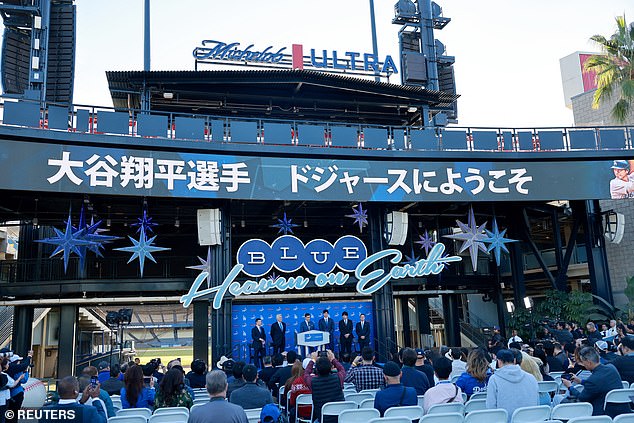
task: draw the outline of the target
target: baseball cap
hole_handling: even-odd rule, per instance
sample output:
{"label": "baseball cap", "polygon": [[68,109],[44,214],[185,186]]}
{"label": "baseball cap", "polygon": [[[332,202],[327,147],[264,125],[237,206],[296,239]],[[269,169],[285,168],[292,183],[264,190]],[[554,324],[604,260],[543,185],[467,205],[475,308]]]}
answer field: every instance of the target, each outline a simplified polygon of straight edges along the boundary
{"label": "baseball cap", "polygon": [[98,370],[103,370],[109,367],[109,363],[105,361],[101,361],[98,366]]}
{"label": "baseball cap", "polygon": [[401,370],[398,365],[394,362],[393,361],[389,361],[384,365],[383,372],[386,376],[393,377],[399,376],[401,372]]}
{"label": "baseball cap", "polygon": [[312,359],[308,357],[304,359],[302,363],[303,368],[306,369],[311,360]]}
{"label": "baseball cap", "polygon": [[231,360],[225,356],[221,356],[217,364],[218,369],[223,369],[223,365],[228,361]]}
{"label": "baseball cap", "polygon": [[14,353],[14,355],[10,357],[10,361],[11,363],[24,359],[18,355],[15,355]]}
{"label": "baseball cap", "polygon": [[595,345],[598,349],[603,350],[603,351],[608,349],[608,345],[607,342],[602,340],[599,340],[595,342]]}
{"label": "baseball cap", "polygon": [[625,169],[625,170],[629,169],[629,164],[627,160],[614,160],[613,163],[614,164],[610,167],[613,169]]}
{"label": "baseball cap", "polygon": [[425,353],[423,349],[417,349],[415,350],[418,357],[419,356],[423,356],[424,358],[425,354]]}
{"label": "baseball cap", "polygon": [[493,326],[493,329],[496,330],[500,330],[500,327],[498,326]]}

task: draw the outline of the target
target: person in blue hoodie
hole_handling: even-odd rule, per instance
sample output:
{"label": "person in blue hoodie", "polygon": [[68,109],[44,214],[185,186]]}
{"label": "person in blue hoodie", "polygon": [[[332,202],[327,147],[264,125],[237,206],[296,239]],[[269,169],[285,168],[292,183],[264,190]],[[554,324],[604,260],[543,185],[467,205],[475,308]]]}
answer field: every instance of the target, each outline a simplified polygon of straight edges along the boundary
{"label": "person in blue hoodie", "polygon": [[534,377],[521,369],[519,365],[515,364],[515,357],[512,351],[506,349],[498,350],[497,357],[497,362],[498,368],[490,378],[487,388],[486,409],[492,409],[501,408],[506,410],[508,414],[508,422],[510,422],[514,411],[521,407],[535,406],[539,405],[539,398],[538,383]]}
{"label": "person in blue hoodie", "polygon": [[468,354],[466,367],[466,371],[460,375],[455,384],[470,398],[472,394],[480,392],[486,392],[489,379],[492,373],[490,366],[489,368],[490,361],[488,360],[486,352],[482,349],[478,348],[473,350]]}

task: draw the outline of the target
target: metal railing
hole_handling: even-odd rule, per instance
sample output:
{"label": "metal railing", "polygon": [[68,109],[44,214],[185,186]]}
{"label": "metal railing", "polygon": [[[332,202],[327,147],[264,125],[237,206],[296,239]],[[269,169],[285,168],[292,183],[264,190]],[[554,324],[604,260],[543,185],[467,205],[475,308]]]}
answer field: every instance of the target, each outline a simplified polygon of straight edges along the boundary
{"label": "metal railing", "polygon": [[[66,272],[64,268],[63,261],[57,258],[8,260],[0,261],[0,283],[13,283],[37,281],[57,281],[87,279],[92,280],[141,278],[139,266],[132,263],[127,265],[127,258],[123,257],[103,258],[96,259],[92,257],[87,257],[84,269],[80,265],[79,257],[71,257]],[[161,259],[158,263],[146,262],[144,269],[144,278],[191,278],[196,272],[186,268],[192,264],[192,257],[178,256],[169,256]]]}
{"label": "metal railing", "polygon": [[[23,100],[16,102],[4,98],[2,125],[29,127],[49,130],[163,139],[189,139],[217,143],[261,144],[268,145],[298,145],[311,147],[364,148],[371,150],[404,150],[488,152],[533,152],[608,151],[630,150],[634,149],[634,126],[513,128],[503,127],[475,127],[423,128],[412,126],[400,126],[306,121],[300,120],[229,118],[225,116],[171,112],[148,112],[135,109],[119,109],[81,104],[60,106],[53,104],[40,104]],[[274,124],[284,124],[288,127],[272,129]]]}

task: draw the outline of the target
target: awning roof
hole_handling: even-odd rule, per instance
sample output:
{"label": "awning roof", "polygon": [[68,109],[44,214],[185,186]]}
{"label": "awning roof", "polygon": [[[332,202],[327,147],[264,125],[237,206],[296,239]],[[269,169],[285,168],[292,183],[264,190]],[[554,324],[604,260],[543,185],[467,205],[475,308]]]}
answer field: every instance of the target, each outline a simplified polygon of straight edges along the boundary
{"label": "awning roof", "polygon": [[[144,86],[151,90],[151,109],[155,111],[172,111],[184,113],[311,120],[328,120],[398,125],[411,124],[419,118],[421,105],[436,110],[446,109],[459,97],[448,93],[427,90],[421,87],[393,84],[337,74],[305,70],[216,70],[209,71],[111,71],[106,73],[115,108],[140,108],[142,91]],[[165,98],[165,93],[172,93],[172,99]]]}

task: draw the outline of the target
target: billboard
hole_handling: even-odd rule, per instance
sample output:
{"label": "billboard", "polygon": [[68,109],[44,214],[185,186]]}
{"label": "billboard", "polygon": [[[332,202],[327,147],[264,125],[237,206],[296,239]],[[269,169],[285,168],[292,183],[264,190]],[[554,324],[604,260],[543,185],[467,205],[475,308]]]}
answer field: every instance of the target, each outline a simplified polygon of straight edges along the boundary
{"label": "billboard", "polygon": [[[611,198],[611,180],[617,178],[615,167],[624,167],[611,160],[485,161],[441,161],[399,160],[394,158],[372,159],[360,154],[361,159],[347,159],[287,157],[265,157],[245,155],[144,150],[73,145],[60,145],[0,140],[0,189],[55,192],[142,196],[268,200],[356,201],[373,202],[534,201],[604,199]],[[628,184],[618,198],[631,198],[634,194],[634,187],[629,188],[630,173],[633,169],[628,162],[625,174],[620,178]]]}

